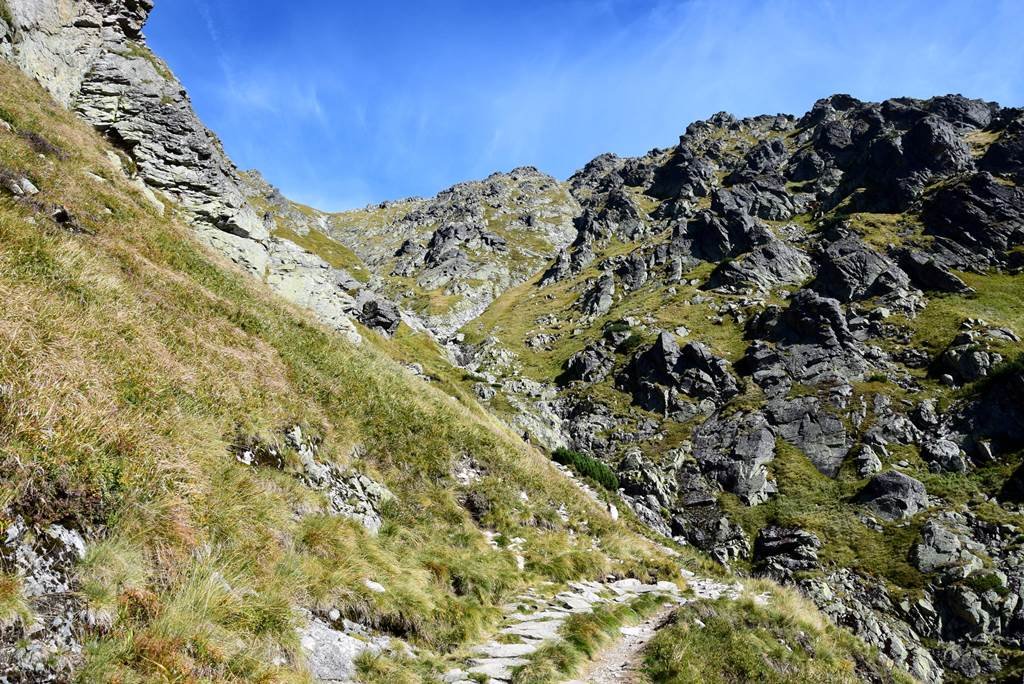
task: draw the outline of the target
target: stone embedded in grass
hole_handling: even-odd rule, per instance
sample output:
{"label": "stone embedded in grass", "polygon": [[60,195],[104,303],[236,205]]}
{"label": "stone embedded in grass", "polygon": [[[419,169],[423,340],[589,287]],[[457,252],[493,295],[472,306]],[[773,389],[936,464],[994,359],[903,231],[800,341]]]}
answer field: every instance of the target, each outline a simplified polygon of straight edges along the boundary
{"label": "stone embedded in grass", "polygon": [[967,471],[968,464],[959,446],[955,443],[947,439],[939,439],[925,444],[921,450],[922,457],[928,462],[931,469],[938,472],[948,472],[963,473]]}
{"label": "stone embedded in grass", "polygon": [[20,591],[29,613],[3,627],[4,637],[0,642],[0,659],[5,673],[32,675],[23,681],[65,681],[78,665],[82,650],[81,637],[85,630],[86,613],[84,604],[78,594],[79,586],[76,569],[86,555],[86,543],[80,532],[58,524],[52,524],[42,528],[29,524],[19,516],[8,524],[0,541],[0,559],[6,572],[13,572],[19,577]]}
{"label": "stone embedded in grass", "polygon": [[564,619],[564,614],[558,619],[538,620],[515,624],[502,628],[501,633],[506,634],[510,634],[532,639],[548,640],[556,637]]}
{"label": "stone embedded in grass", "polygon": [[355,637],[331,627],[316,617],[312,617],[307,624],[299,629],[300,644],[306,656],[310,672],[317,681],[331,681],[344,682],[353,680],[357,674],[356,659],[365,652],[380,653],[386,649],[389,639],[384,637],[378,637],[367,640]]}
{"label": "stone embedded in grass", "polygon": [[858,495],[856,500],[861,503],[881,517],[891,521],[898,520],[912,516],[928,507],[927,493],[923,483],[903,473],[896,471],[887,471],[872,478]]}
{"label": "stone embedded in grass", "polygon": [[527,656],[533,653],[539,648],[539,644],[535,643],[524,643],[514,644],[493,642],[489,642],[476,647],[474,651],[483,655],[489,658],[510,658]]}
{"label": "stone embedded in grass", "polygon": [[39,190],[28,177],[5,169],[0,168],[0,186],[16,197],[34,196],[39,193]]}
{"label": "stone embedded in grass", "polygon": [[858,474],[858,476],[864,478],[879,472],[882,467],[882,462],[871,445],[864,444],[859,449],[853,459],[853,464]]}
{"label": "stone embedded in grass", "polygon": [[759,574],[781,580],[790,578],[794,572],[810,571],[818,568],[818,551],[822,545],[819,538],[814,534],[801,529],[768,526],[760,530],[755,540],[753,559]]}
{"label": "stone embedded in grass", "polygon": [[483,675],[491,680],[506,681],[510,681],[515,668],[525,665],[530,661],[522,658],[489,658],[476,660],[477,664],[469,668],[469,672],[476,674]]}

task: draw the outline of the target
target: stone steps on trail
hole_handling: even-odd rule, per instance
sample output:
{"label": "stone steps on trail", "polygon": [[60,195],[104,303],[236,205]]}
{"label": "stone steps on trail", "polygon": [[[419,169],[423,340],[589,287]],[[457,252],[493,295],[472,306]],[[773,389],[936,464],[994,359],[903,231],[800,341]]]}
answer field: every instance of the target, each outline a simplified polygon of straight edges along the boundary
{"label": "stone steps on trail", "polygon": [[[482,675],[491,684],[510,682],[516,668],[526,664],[530,656],[545,644],[556,641],[560,638],[560,629],[571,615],[592,613],[596,606],[609,603],[628,603],[646,594],[655,594],[663,597],[667,603],[683,604],[688,600],[676,584],[671,582],[645,584],[635,579],[624,579],[604,583],[589,581],[569,583],[565,590],[547,596],[535,589],[531,589],[503,606],[504,618],[496,638],[474,648],[465,670],[459,669],[446,673],[443,679],[447,684],[467,684]],[[708,585],[701,584],[700,597],[712,592]],[[687,577],[687,583],[691,587],[694,580]]]}
{"label": "stone steps on trail", "polygon": [[[570,582],[564,590],[548,595],[533,587],[502,606],[504,617],[495,639],[475,646],[464,669],[455,669],[446,673],[442,680],[447,684],[474,684],[482,675],[489,684],[503,684],[511,681],[516,669],[528,663],[531,656],[544,645],[559,640],[561,628],[571,615],[591,613],[598,605],[612,603],[628,603],[646,594],[653,594],[664,598],[665,603],[680,605],[696,600],[738,599],[744,589],[739,582],[727,583],[697,576],[682,569],[681,574],[693,596],[688,598],[674,582],[644,583],[636,579],[624,579],[602,583],[590,581]],[[638,626],[621,628],[622,638],[630,638],[643,628]]]}

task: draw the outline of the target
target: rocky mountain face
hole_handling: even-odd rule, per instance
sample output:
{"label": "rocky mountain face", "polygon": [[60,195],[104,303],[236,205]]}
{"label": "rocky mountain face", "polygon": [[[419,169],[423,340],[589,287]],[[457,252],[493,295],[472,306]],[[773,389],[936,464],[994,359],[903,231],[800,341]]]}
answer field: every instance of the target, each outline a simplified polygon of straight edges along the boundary
{"label": "rocky mountain face", "polygon": [[480,402],[546,448],[565,447],[600,459],[618,473],[621,498],[640,521],[666,538],[699,548],[733,569],[794,584],[829,615],[921,681],[1011,677],[1024,657],[1024,553],[1020,548],[1024,488],[1024,344],[1024,111],[957,96],[864,103],[844,94],[822,99],[804,116],[773,115],[740,120],[724,113],[690,125],[676,146],[632,159],[601,155],[563,183],[529,167],[453,187],[430,199],[409,199],[334,215],[293,204],[256,174],[239,172],[195,114],[180,83],[145,46],[140,30],[152,5],[148,0],[11,0],[0,24],[0,51],[117,144],[124,154],[115,161],[161,207],[163,195],[182,207],[202,241],[350,337],[407,329],[443,345]]}
{"label": "rocky mountain face", "polygon": [[164,206],[159,196],[166,195],[186,212],[200,239],[292,301],[313,311],[321,320],[355,340],[360,336],[350,321],[362,315],[358,289],[326,261],[272,234],[277,218],[250,199],[255,190],[225,154],[219,140],[197,117],[185,90],[166,65],[147,48],[141,31],[153,6],[152,0],[10,0],[0,23],[0,54],[38,80],[55,98],[105,134],[125,155],[111,161],[138,182],[156,206]]}
{"label": "rocky mountain face", "polygon": [[804,117],[767,116],[738,120],[724,113],[690,126],[676,147],[632,159],[600,156],[568,181],[580,208],[576,236],[528,291],[509,293],[499,312],[466,326],[461,361],[481,376],[480,396],[487,400],[504,393],[506,415],[538,440],[596,455],[618,469],[624,497],[640,519],[666,536],[702,548],[724,563],[798,585],[825,611],[923,681],[991,676],[1013,667],[1021,641],[1022,556],[1015,548],[1021,520],[1014,472],[1024,443],[1020,330],[1024,322],[1024,189],[1020,188],[1023,112],[957,96],[865,103],[840,94],[820,101]]}
{"label": "rocky mountain face", "polygon": [[451,337],[466,323],[478,317],[501,293],[529,279],[575,238],[573,220],[580,208],[563,184],[532,168],[520,168],[506,174],[495,174],[483,181],[462,183],[440,193],[435,199],[387,203],[375,208],[330,216],[329,236],[350,247],[372,271],[384,277],[381,289],[421,319],[426,327],[442,338]]}

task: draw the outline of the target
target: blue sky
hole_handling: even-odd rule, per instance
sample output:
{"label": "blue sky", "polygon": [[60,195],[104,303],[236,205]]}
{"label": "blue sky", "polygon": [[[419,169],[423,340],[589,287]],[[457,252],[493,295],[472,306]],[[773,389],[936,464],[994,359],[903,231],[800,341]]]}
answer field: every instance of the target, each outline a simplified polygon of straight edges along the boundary
{"label": "blue sky", "polygon": [[675,0],[412,0],[365,2],[350,0],[159,0],[146,31],[151,45],[182,79],[205,123],[221,136],[230,155],[241,168],[257,168],[292,198],[330,211],[413,195],[431,195],[452,184],[528,163],[563,179],[602,151],[631,155],[674,144],[688,123],[724,109],[740,116],[777,112],[804,113],[819,97],[843,91],[868,100],[958,92],[1016,106],[1024,105],[1024,3],[1019,0],[858,0]]}

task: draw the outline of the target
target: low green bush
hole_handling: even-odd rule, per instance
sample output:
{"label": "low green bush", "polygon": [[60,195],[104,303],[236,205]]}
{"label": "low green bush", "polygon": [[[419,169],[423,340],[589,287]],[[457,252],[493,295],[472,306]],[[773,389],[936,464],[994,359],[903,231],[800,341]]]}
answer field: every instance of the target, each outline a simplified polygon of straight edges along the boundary
{"label": "low green bush", "polygon": [[1009,593],[1008,589],[1004,585],[1002,580],[996,574],[976,574],[971,576],[966,580],[966,584],[978,593],[984,593],[988,591],[993,591],[1000,595],[1005,595]]}
{"label": "low green bush", "polygon": [[632,334],[616,348],[616,352],[621,354],[628,355],[630,354],[642,346],[644,341],[642,336],[636,334]]}
{"label": "low green bush", "polygon": [[613,492],[618,490],[619,486],[618,478],[612,469],[601,461],[582,453],[563,448],[558,448],[552,454],[552,460],[563,465],[570,467],[579,475],[590,479],[606,489]]}

